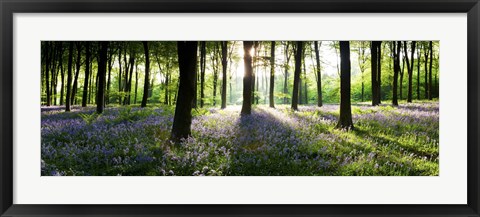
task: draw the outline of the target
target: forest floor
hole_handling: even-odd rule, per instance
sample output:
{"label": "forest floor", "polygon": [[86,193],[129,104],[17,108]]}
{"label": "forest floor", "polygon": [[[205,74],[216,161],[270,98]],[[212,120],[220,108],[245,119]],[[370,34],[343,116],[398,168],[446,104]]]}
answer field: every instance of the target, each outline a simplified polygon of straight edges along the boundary
{"label": "forest floor", "polygon": [[394,107],[387,105],[374,107],[362,104],[352,105],[355,130],[350,131],[340,130],[335,128],[339,114],[339,105],[326,105],[320,108],[313,106],[300,106],[299,111],[294,112],[287,106],[278,105],[276,110],[265,106],[254,106],[252,115],[243,117],[239,116],[240,106],[230,106],[223,110],[216,108],[193,110],[192,136],[178,145],[172,144],[169,139],[174,113],[174,106],[152,105],[143,109],[136,107],[108,107],[102,115],[97,115],[94,107],[81,108],[74,106],[72,112],[66,113],[63,107],[41,107],[41,165],[42,175],[109,176],[143,176],[174,175],[193,176],[197,175],[260,176],[345,176],[357,175],[378,176],[437,176],[439,172],[439,102],[417,102]]}

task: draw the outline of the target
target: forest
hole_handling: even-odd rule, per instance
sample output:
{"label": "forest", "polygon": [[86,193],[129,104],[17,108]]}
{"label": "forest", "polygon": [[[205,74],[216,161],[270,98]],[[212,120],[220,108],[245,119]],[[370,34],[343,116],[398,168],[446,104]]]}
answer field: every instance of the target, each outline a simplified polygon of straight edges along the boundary
{"label": "forest", "polygon": [[439,65],[440,43],[436,41],[41,41],[41,172],[43,176],[336,176],[439,176]]}

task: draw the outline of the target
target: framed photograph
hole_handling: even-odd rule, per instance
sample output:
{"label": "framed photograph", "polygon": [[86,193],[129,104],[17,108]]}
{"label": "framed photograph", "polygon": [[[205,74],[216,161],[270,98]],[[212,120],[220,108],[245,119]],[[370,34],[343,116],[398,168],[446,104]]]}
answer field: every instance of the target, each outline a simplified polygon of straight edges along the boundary
{"label": "framed photograph", "polygon": [[0,216],[209,216],[214,215],[231,216],[479,216],[479,201],[478,96],[479,9],[478,0],[372,1],[365,0],[327,1],[192,1],[47,1],[0,1],[2,21],[0,72],[1,89]]}

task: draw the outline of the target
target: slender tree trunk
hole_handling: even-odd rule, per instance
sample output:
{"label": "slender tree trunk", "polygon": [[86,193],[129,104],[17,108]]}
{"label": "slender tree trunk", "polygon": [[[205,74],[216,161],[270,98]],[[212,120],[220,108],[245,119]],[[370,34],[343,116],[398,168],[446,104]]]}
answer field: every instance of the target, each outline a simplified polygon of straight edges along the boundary
{"label": "slender tree trunk", "polygon": [[253,78],[252,57],[250,53],[250,52],[253,46],[253,42],[251,41],[244,41],[243,43],[244,55],[244,70],[245,70],[243,78],[243,100],[241,112],[241,115],[250,115],[251,113],[252,97],[252,82]]}
{"label": "slender tree trunk", "polygon": [[213,57],[212,55],[213,71],[213,106],[216,106],[217,85],[218,79],[218,44],[217,42],[213,42],[215,46],[214,45]]}
{"label": "slender tree trunk", "polygon": [[170,69],[168,66],[167,68],[165,80],[165,103],[166,105],[170,105],[169,88]]}
{"label": "slender tree trunk", "polygon": [[64,100],[64,96],[65,78],[64,80],[65,74],[63,64],[63,42],[59,42],[59,50],[60,54],[59,63],[61,78],[60,98],[60,100],[59,104],[62,105],[64,104],[63,98]]}
{"label": "slender tree trunk", "polygon": [[204,104],[204,100],[205,96],[204,91],[205,77],[206,59],[206,43],[207,42],[203,41],[201,43],[201,60],[200,65],[201,63],[200,70],[201,75],[200,82],[200,107],[203,108]]}
{"label": "slender tree trunk", "polygon": [[[349,130],[353,130],[354,128],[351,111],[351,102],[350,98],[351,94],[351,75],[350,54],[350,50],[349,41],[340,41],[341,70],[341,82],[340,87],[341,91],[340,114],[339,121],[336,128],[340,128]],[[372,60],[376,60],[373,57]]]}
{"label": "slender tree trunk", "polygon": [[91,72],[89,77],[90,77],[89,80],[88,91],[87,104],[91,104],[92,93],[93,85],[93,73],[94,75],[93,71],[91,71],[92,67],[91,68],[91,64],[89,67],[90,68],[90,72]]}
{"label": "slender tree trunk", "polygon": [[98,62],[98,71],[97,76],[98,76],[96,104],[97,104],[97,113],[101,114],[104,110],[104,108],[105,102],[104,104],[105,96],[105,78],[107,66],[107,58],[108,46],[109,42],[103,41],[101,42],[100,43],[100,48]]}
{"label": "slender tree trunk", "polygon": [[405,55],[403,55],[402,61],[402,65],[400,73],[400,83],[399,87],[400,91],[399,92],[400,98],[402,101],[403,97],[403,81],[405,66]]}
{"label": "slender tree trunk", "polygon": [[372,105],[374,106],[378,105],[377,100],[378,93],[377,92],[377,86],[378,88],[377,81],[377,76],[378,65],[377,67],[378,61],[378,56],[377,41],[372,41],[371,44],[371,80],[372,86],[371,84],[372,94]]}
{"label": "slender tree trunk", "polygon": [[121,105],[122,101],[122,47],[121,45],[119,46],[118,59],[119,68],[118,79],[118,104]]}
{"label": "slender tree trunk", "polygon": [[81,60],[81,52],[82,48],[81,46],[81,42],[76,42],[77,54],[76,58],[77,57],[75,65],[76,68],[75,73],[72,89],[71,104],[77,104],[76,99],[77,87],[78,81],[78,77],[80,72]]}
{"label": "slender tree trunk", "polygon": [[429,84],[428,99],[431,100],[433,99],[433,87],[432,76],[432,72],[433,54],[433,43],[431,40],[429,43],[429,53],[430,57],[429,66]]}
{"label": "slender tree trunk", "polygon": [[148,41],[142,41],[143,45],[145,54],[145,79],[143,96],[141,104],[141,108],[146,107],[148,97],[149,81],[149,73],[150,63]]}
{"label": "slender tree trunk", "polygon": [[73,53],[73,43],[75,42],[69,42],[69,49],[68,64],[67,81],[66,106],[66,110],[64,111],[68,112],[72,109],[70,109],[71,101],[71,91],[72,75],[72,71]]}
{"label": "slender tree trunk", "polygon": [[424,43],[423,49],[424,47],[424,68],[425,72],[424,79],[425,99],[428,99],[429,97],[428,91],[429,93],[428,86],[428,62],[429,50],[428,50],[426,45]]}
{"label": "slender tree trunk", "polygon": [[50,86],[50,67],[51,53],[50,42],[46,41],[45,44],[46,48],[45,49],[46,62],[45,69],[45,75],[46,97],[46,106],[50,106],[51,105]]}
{"label": "slender tree trunk", "polygon": [[138,103],[137,102],[137,98],[138,82],[138,61],[137,64],[135,66],[135,90],[134,95],[135,93],[134,98],[134,104]]}
{"label": "slender tree trunk", "polygon": [[[132,82],[133,70],[135,63],[135,59],[134,54],[130,54],[133,55],[130,58],[130,64],[131,64],[129,68],[130,71],[128,80],[127,91],[128,98],[127,101],[127,105],[130,105],[131,101],[131,90]],[[153,86],[153,81],[152,84],[151,86]]]}
{"label": "slender tree trunk", "polygon": [[[322,91],[321,68],[320,56],[319,51],[321,44],[320,42],[320,47],[317,40],[316,42],[315,40],[314,44],[316,60],[316,64],[317,80],[317,106],[319,107],[323,106]],[[362,102],[363,100],[363,82],[362,84]]]}
{"label": "slender tree trunk", "polygon": [[417,100],[420,100],[420,72],[421,58],[421,54],[420,43],[419,46],[417,48],[417,86],[416,84],[417,88],[416,90],[417,94]]}
{"label": "slender tree trunk", "polygon": [[122,90],[123,96],[122,94],[123,105],[126,105],[126,102],[128,97],[127,88],[129,72],[129,67],[130,65],[128,61],[127,60],[127,50],[130,46],[129,42],[124,42],[126,43],[124,51],[123,60],[124,58],[124,69],[125,67],[124,74],[123,72],[124,77],[122,80]]}
{"label": "slender tree trunk", "polygon": [[392,94],[393,92],[392,99],[392,103],[394,106],[398,106],[398,98],[397,94],[398,84],[398,76],[400,72],[400,60],[401,46],[401,42],[399,41],[397,42],[391,42],[393,43],[393,47],[394,65],[394,72],[393,83],[393,87]]}
{"label": "slender tree trunk", "polygon": [[304,77],[303,75],[304,84],[303,89],[304,87],[304,96],[305,96],[304,100],[304,104],[307,104],[307,106],[309,102],[308,101],[308,95],[307,78],[306,69],[307,71],[305,60],[305,53],[303,56],[303,67]]}
{"label": "slender tree trunk", "polygon": [[303,47],[303,43],[302,41],[298,41],[296,46],[295,53],[295,64],[294,81],[292,99],[292,106],[291,106],[293,110],[298,110],[299,92],[299,84],[301,69],[302,59]]}
{"label": "slender tree trunk", "polygon": [[111,73],[113,65],[114,58],[114,54],[112,48],[109,49],[108,67],[108,75],[107,79],[106,94],[106,104],[109,104],[110,102],[110,95],[111,77]]}
{"label": "slender tree trunk", "polygon": [[378,41],[377,44],[378,55],[377,58],[377,74],[376,83],[377,87],[376,88],[376,92],[377,96],[376,97],[376,101],[377,105],[381,104],[381,64],[382,56],[381,47],[382,41]]}
{"label": "slender tree trunk", "polygon": [[86,51],[85,62],[85,74],[83,91],[82,102],[82,107],[86,107],[87,103],[88,90],[88,86],[90,73],[90,42],[88,41],[87,40],[85,46]]}
{"label": "slender tree trunk", "polygon": [[270,68],[270,78],[269,97],[269,105],[272,109],[273,108],[275,107],[274,102],[274,93],[275,75],[275,48],[276,42],[274,41],[271,42]]}
{"label": "slender tree trunk", "polygon": [[284,94],[284,104],[287,104],[288,102],[288,98],[286,97],[288,94],[288,81],[289,73],[288,75],[289,65],[290,56],[289,53],[289,42],[284,42],[286,43],[284,53],[285,51],[285,63],[284,84],[283,92]]}
{"label": "slender tree trunk", "polygon": [[[55,105],[56,105],[56,90],[57,68],[57,59],[58,54],[56,46],[53,46],[52,51],[52,55],[53,55],[52,59],[52,63],[51,72],[52,70],[51,77],[51,96],[52,104]],[[56,44],[52,42],[52,45],[56,45]]]}
{"label": "slender tree trunk", "polygon": [[191,124],[192,116],[191,112],[194,93],[195,76],[197,67],[197,42],[187,41],[189,42],[177,42],[178,56],[180,74],[180,78],[178,92],[178,100],[176,100],[176,105],[171,137],[173,141],[178,142],[182,139],[187,138],[191,133]]}
{"label": "slender tree trunk", "polygon": [[[411,56],[409,59],[408,54],[407,45],[407,41],[405,41],[404,44],[404,50],[405,58],[407,66],[408,78],[408,87],[407,102],[410,103],[412,102],[413,94],[413,84],[412,86],[413,80],[413,75],[414,57],[414,53],[416,44],[415,41],[412,41],[411,50]],[[411,63],[410,61],[411,59]]]}
{"label": "slender tree trunk", "polygon": [[222,102],[221,107],[222,109],[226,108],[226,96],[227,78],[227,61],[228,49],[227,47],[228,43],[227,41],[223,41],[222,43],[221,41],[222,55],[222,85],[221,100]]}
{"label": "slender tree trunk", "polygon": [[[252,90],[251,95],[252,93],[252,99],[251,103],[254,104],[256,100],[256,84],[257,80],[258,62],[258,55],[255,56],[257,57],[252,57],[252,62],[253,60],[252,67],[253,67],[252,70],[253,74],[252,79]],[[259,49],[258,50],[259,44],[259,42],[258,41],[254,41],[254,54],[256,54]],[[257,103],[258,105],[258,102]]]}

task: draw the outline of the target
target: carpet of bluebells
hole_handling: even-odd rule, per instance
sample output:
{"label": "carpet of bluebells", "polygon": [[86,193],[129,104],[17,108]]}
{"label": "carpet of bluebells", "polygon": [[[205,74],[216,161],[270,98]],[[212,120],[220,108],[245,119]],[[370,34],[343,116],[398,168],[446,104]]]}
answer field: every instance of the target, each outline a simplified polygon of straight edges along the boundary
{"label": "carpet of bluebells", "polygon": [[240,117],[240,107],[231,106],[224,110],[214,108],[193,110],[192,135],[180,144],[173,144],[169,139],[175,108],[156,104],[144,109],[136,107],[108,107],[102,115],[97,115],[94,107],[74,107],[71,112],[64,112],[64,107],[41,107],[41,171],[44,176],[220,176],[437,176],[439,172],[439,111],[438,102],[417,102],[394,107],[387,105],[374,107],[362,104],[352,106],[353,118],[356,130],[346,131],[335,128],[339,114],[339,105],[327,105],[320,108],[313,106],[300,106],[299,111],[295,112],[285,106],[278,105],[276,109],[260,106],[254,107],[252,115]]}

